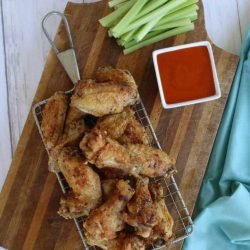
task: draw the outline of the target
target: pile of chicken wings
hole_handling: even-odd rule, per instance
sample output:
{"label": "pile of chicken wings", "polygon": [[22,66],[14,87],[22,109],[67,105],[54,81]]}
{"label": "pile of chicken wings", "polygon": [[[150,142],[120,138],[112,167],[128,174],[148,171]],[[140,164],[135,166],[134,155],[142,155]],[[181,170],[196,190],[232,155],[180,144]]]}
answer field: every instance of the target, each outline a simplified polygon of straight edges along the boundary
{"label": "pile of chicken wings", "polygon": [[143,250],[148,245],[160,239],[168,243],[174,238],[173,231],[173,220],[167,208],[164,197],[164,190],[161,183],[152,181],[154,177],[169,176],[175,172],[175,161],[164,152],[150,146],[150,140],[144,127],[137,120],[131,106],[139,102],[139,96],[137,86],[131,74],[124,70],[104,67],[98,69],[95,75],[95,79],[83,80],[79,81],[70,97],[63,92],[56,92],[48,101],[43,109],[41,126],[45,144],[49,151],[49,170],[53,172],[61,172],[69,185],[69,190],[61,199],[58,213],[66,219],[84,216],[83,226],[86,239],[88,244],[97,246],[103,249],[114,250]]}

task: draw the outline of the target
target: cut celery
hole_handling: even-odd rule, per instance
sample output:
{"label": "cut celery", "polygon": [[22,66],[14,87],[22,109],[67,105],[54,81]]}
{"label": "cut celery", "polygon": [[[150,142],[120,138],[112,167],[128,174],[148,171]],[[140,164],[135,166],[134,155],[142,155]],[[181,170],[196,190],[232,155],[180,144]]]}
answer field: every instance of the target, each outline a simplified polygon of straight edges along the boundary
{"label": "cut celery", "polygon": [[192,22],[198,19],[198,13],[195,14],[188,17]]}
{"label": "cut celery", "polygon": [[131,21],[135,19],[136,16],[142,8],[146,3],[149,0],[137,0],[134,4],[125,15],[119,22],[116,26],[112,28],[112,32],[114,37],[119,37],[120,35],[121,30],[125,30],[123,29],[128,26]]}
{"label": "cut celery", "polygon": [[193,15],[195,14],[198,7],[197,5],[194,5],[187,7],[170,14],[165,16],[161,19],[157,25],[162,25],[166,23],[167,22],[168,22],[181,19],[189,15]]}
{"label": "cut celery", "polygon": [[159,21],[162,17],[160,16],[143,25],[135,35],[134,38],[137,42],[141,41]]}
{"label": "cut celery", "polygon": [[178,27],[190,25],[191,24],[191,20],[188,18],[184,18],[179,20],[166,23],[163,25],[158,26],[158,25],[151,30],[153,31],[164,30]]}
{"label": "cut celery", "polygon": [[[163,33],[162,29],[161,31],[153,31],[149,33],[145,36],[144,40],[147,40]],[[131,40],[131,41],[124,43],[123,44],[124,47],[127,48],[131,47],[139,43],[134,40]]]}
{"label": "cut celery", "polygon": [[186,2],[172,10],[171,13],[175,12],[176,11],[190,6],[198,3],[200,1],[198,0],[187,0],[187,2]]}
{"label": "cut celery", "polygon": [[111,8],[126,1],[128,0],[112,0],[108,2],[109,7],[111,7]]}
{"label": "cut celery", "polygon": [[121,3],[114,6],[114,8],[115,10],[123,6],[124,6],[124,3],[125,5],[128,1]]}
{"label": "cut celery", "polygon": [[151,38],[138,43],[135,45],[123,50],[124,54],[126,55],[135,51],[139,49],[152,44],[160,41],[173,36],[186,32],[190,31],[194,29],[194,25],[192,22],[192,24],[185,26],[177,28],[175,28],[169,31],[167,31],[159,35],[157,35]]}
{"label": "cut celery", "polygon": [[117,31],[117,36],[119,36],[129,31],[139,27],[149,22],[154,19],[167,14],[168,13],[173,9],[179,5],[187,1],[188,0],[174,0],[176,1],[171,1],[162,6],[148,14],[140,18],[139,18],[130,24],[128,27],[121,30],[119,30],[119,34]]}
{"label": "cut celery", "polygon": [[148,2],[138,15],[137,19],[138,18],[141,17],[156,9],[169,1],[170,0],[152,0]]}
{"label": "cut celery", "polygon": [[132,7],[136,0],[130,0],[121,7],[114,11],[108,15],[99,20],[102,26],[107,27],[111,27],[114,22],[118,19],[120,18]]}
{"label": "cut celery", "polygon": [[134,34],[138,31],[138,29],[134,29],[134,30],[128,32],[121,36],[121,39],[126,42],[127,42],[133,39]]}

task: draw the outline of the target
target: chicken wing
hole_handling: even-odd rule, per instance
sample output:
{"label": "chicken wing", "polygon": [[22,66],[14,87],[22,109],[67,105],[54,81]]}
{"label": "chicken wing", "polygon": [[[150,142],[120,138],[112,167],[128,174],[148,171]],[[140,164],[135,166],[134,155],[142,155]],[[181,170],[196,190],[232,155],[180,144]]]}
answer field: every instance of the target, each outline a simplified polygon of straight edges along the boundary
{"label": "chicken wing", "polygon": [[157,223],[157,219],[155,213],[155,209],[151,195],[148,188],[149,179],[147,178],[143,178],[145,179],[138,179],[137,181],[135,194],[128,204],[127,203],[128,213],[125,213],[125,221],[130,225],[134,227],[136,231],[136,234],[145,238],[149,237],[151,233],[152,229]]}
{"label": "chicken wing", "polygon": [[67,97],[63,92],[57,92],[51,97],[50,97],[43,110],[42,115],[42,119],[41,128],[47,148],[50,149],[55,146],[56,146],[63,132],[64,125],[67,109],[68,102]]}
{"label": "chicken wing", "polygon": [[152,177],[156,177],[166,175],[170,175],[176,171],[174,165],[175,161],[169,157],[166,153],[160,150],[146,145],[140,144],[135,144],[121,145],[116,141],[107,136],[107,133],[101,131],[97,129],[95,129],[87,133],[86,133],[80,144],[80,147],[85,155],[87,159],[90,163],[95,164],[99,168],[115,168],[123,170],[127,174],[135,175],[135,176],[140,174],[145,176]]}
{"label": "chicken wing", "polygon": [[[71,99],[71,106],[76,108],[86,113],[99,117],[109,114],[113,114],[118,113],[122,111],[124,107],[135,104],[138,100],[138,94],[137,87],[132,77],[118,77],[113,80],[103,77],[104,81],[98,83],[91,81],[79,81],[75,89],[75,92]],[[116,71],[123,72],[122,70],[118,70],[107,68],[106,70],[107,72]],[[112,73],[110,78],[111,78],[118,73]],[[97,76],[102,74],[101,73],[97,73]],[[124,72],[123,75],[127,75]]]}
{"label": "chicken wing", "polygon": [[112,81],[118,84],[122,83],[126,83],[128,85],[132,88],[137,100],[139,99],[139,95],[137,90],[137,86],[133,77],[127,70],[117,69],[110,67],[99,67],[96,73],[96,78],[97,82],[101,82]]}
{"label": "chicken wing", "polygon": [[75,108],[70,106],[68,110],[66,119],[65,124],[64,133],[71,129],[72,129],[72,124],[73,124],[83,119],[86,114],[79,110]]}
{"label": "chicken wing", "polygon": [[58,157],[60,153],[65,146],[74,146],[79,145],[79,143],[83,136],[86,129],[85,123],[83,119],[80,120],[72,121],[67,127],[59,140],[58,145],[50,149],[49,154],[49,171],[54,172],[59,172],[58,161]]}
{"label": "chicken wing", "polygon": [[94,172],[91,167],[89,167],[85,160],[83,156],[81,156],[78,150],[70,147],[62,149],[58,159],[58,165],[67,182],[69,186],[72,190],[73,194],[69,194],[68,199],[63,198],[60,203],[61,206],[59,210],[59,214],[65,218],[69,218],[78,217],[84,215],[88,215],[91,210],[95,208],[100,204],[102,195],[100,179],[97,173]]}
{"label": "chicken wing", "polygon": [[126,233],[121,233],[116,239],[109,241],[106,249],[111,250],[145,250],[145,243],[141,239],[134,235],[124,234]]}
{"label": "chicken wing", "polygon": [[131,108],[127,107],[121,112],[121,113],[109,115],[103,117],[98,120],[97,125],[98,128],[104,131],[107,131],[108,134],[112,139],[117,140],[122,144],[126,144],[130,143],[135,144],[135,143],[142,144],[149,144],[149,142],[148,137],[144,128],[140,123],[136,120],[134,112]]}
{"label": "chicken wing", "polygon": [[164,239],[168,244],[172,241],[174,237],[173,232],[173,228],[174,222],[172,217],[169,212],[164,199],[164,194],[162,185],[160,183],[156,184],[153,184],[149,185],[149,189],[153,198],[155,207],[155,213],[157,217],[157,223],[154,227],[152,233],[150,237],[153,240],[159,239],[157,238]]}
{"label": "chicken wing", "polygon": [[87,241],[88,245],[96,245],[101,247],[105,249],[105,244],[107,248],[107,241],[117,238],[117,232],[123,230],[124,226],[124,222],[122,217],[122,213],[125,208],[128,201],[133,197],[134,191],[127,182],[123,180],[119,180],[116,185],[114,192],[106,202],[98,208],[92,211],[89,216],[83,224],[85,230],[85,234]]}
{"label": "chicken wing", "polygon": [[80,147],[84,153],[87,159],[90,163],[94,164],[99,168],[117,168],[122,170],[128,173],[131,171],[131,166],[129,165],[130,159],[128,154],[126,148],[121,145],[117,142],[106,136],[106,133],[101,131],[97,129],[95,129],[90,132],[87,132],[80,143]]}
{"label": "chicken wing", "polygon": [[163,175],[168,176],[176,172],[175,166],[175,160],[169,157],[166,153],[159,149],[154,148],[146,145],[140,144],[128,144],[126,147],[128,152],[129,152],[131,159],[131,164],[136,167],[137,165],[137,171],[142,175],[150,177],[154,177],[163,176]]}

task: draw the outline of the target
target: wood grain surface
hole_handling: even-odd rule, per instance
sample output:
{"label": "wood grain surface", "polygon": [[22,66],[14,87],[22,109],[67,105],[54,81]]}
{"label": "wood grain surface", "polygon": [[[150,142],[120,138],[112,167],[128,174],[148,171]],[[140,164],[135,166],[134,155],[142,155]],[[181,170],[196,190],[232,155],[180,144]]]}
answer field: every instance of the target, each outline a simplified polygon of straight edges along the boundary
{"label": "wood grain surface", "polygon": [[[176,179],[188,208],[192,213],[202,180],[217,130],[237,65],[238,58],[213,47],[215,59],[222,90],[222,98],[213,102],[169,110],[162,109],[157,87],[152,61],[151,53],[155,49],[197,41],[206,40],[207,36],[204,27],[203,13],[201,8],[199,19],[196,23],[196,31],[174,37],[140,50],[127,56],[123,55],[120,48],[107,35],[106,29],[102,28],[96,20],[109,12],[104,1],[96,4],[86,5],[80,5],[69,3],[65,9],[65,13],[71,26],[81,74],[84,79],[92,76],[97,67],[107,65],[128,69],[134,76],[139,86],[140,94],[152,121],[163,149],[176,159],[178,172]],[[61,195],[61,191],[55,176],[47,171],[47,156],[32,116],[30,112],[22,134],[6,181],[0,196],[0,245],[10,250],[27,249],[63,249],[68,250],[83,249],[81,241],[73,222],[65,220],[57,215],[58,204]],[[34,99],[33,104],[50,96],[57,90],[66,90],[72,87],[71,83],[53,53],[50,51],[43,74]],[[55,39],[59,47],[65,47],[65,34],[61,25]],[[180,243],[170,248],[171,249],[180,249]]]}

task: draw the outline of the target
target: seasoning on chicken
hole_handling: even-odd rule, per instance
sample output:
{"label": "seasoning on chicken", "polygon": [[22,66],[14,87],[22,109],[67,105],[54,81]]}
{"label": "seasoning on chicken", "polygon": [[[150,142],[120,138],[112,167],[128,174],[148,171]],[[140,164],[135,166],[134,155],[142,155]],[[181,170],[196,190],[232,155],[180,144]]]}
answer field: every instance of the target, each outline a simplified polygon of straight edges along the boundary
{"label": "seasoning on chicken", "polygon": [[[129,105],[135,104],[138,100],[138,94],[137,87],[133,78],[131,77],[128,78],[126,72],[122,70],[114,69],[110,68],[106,68],[104,76],[105,75],[110,73],[111,77],[103,77],[104,80],[98,83],[97,83],[92,80],[83,81],[79,81],[76,86],[74,95],[71,98],[71,106],[76,108],[85,113],[90,114],[94,116],[99,117],[109,114],[113,114],[122,112],[123,108]],[[102,78],[97,77],[97,81]],[[97,76],[101,74],[98,72]],[[114,77],[114,80],[110,79]]]}
{"label": "seasoning on chicken", "polygon": [[67,110],[68,104],[67,96],[62,92],[57,92],[52,96],[50,97],[44,108],[42,112],[42,119],[41,128],[45,142],[46,145],[48,149],[50,149],[55,146],[56,146],[59,140],[63,133],[64,124]]}
{"label": "seasoning on chicken", "polygon": [[132,197],[134,193],[134,191],[127,182],[123,180],[119,180],[116,185],[116,188],[113,193],[107,201],[98,208],[92,211],[86,220],[83,224],[85,230],[85,234],[87,241],[88,245],[95,245],[105,249],[108,241],[116,238],[118,232],[123,230],[125,224],[123,219],[122,214],[128,202]]}
{"label": "seasoning on chicken", "polygon": [[68,184],[72,191],[68,193],[67,197],[61,199],[59,211],[58,213],[65,218],[73,218],[78,217],[84,215],[88,215],[91,210],[96,208],[100,204],[102,197],[102,193],[100,179],[97,173],[95,173],[91,167],[87,163],[83,156],[79,153],[78,149],[67,147],[62,150],[59,156],[58,161],[58,165]]}
{"label": "seasoning on chicken", "polygon": [[165,176],[172,174],[176,171],[174,165],[175,161],[169,157],[166,153],[160,150],[146,145],[140,144],[135,144],[121,145],[116,141],[107,136],[107,133],[100,131],[102,130],[95,129],[91,131],[86,133],[80,144],[80,147],[89,162],[96,165],[99,168],[115,168],[123,170],[127,174],[138,176],[140,174],[144,176],[152,177]]}
{"label": "seasoning on chicken", "polygon": [[133,197],[127,205],[128,211],[128,213],[125,213],[125,221],[130,225],[134,227],[136,231],[136,234],[145,238],[149,237],[151,233],[152,229],[157,223],[157,219],[155,213],[155,209],[151,195],[148,188],[149,179],[147,178],[142,178],[137,180],[135,195]]}
{"label": "seasoning on chicken", "polygon": [[129,107],[126,107],[121,113],[110,115],[105,116],[99,119],[97,123],[97,127],[101,130],[106,131],[111,138],[115,140],[116,140],[122,144],[134,143],[141,144],[149,144],[148,136],[145,130],[145,129],[136,119],[134,111]]}

